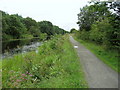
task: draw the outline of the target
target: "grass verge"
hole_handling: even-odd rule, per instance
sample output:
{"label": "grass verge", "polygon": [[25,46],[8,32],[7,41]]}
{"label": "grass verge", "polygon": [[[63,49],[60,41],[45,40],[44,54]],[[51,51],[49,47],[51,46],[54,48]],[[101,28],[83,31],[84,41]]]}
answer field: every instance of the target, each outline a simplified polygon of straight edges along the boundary
{"label": "grass verge", "polygon": [[28,53],[22,54],[17,55],[11,58],[7,58],[2,61],[2,82],[3,88],[87,88],[88,86],[84,78],[84,74],[80,65],[78,57],[74,49],[69,41],[69,40],[68,36],[57,36],[52,39],[46,42],[41,46],[38,48],[38,52],[34,52],[34,51]]}
{"label": "grass verge", "polygon": [[76,40],[82,44],[93,53],[101,60],[113,69],[118,72],[120,72],[118,68],[120,68],[120,66],[118,64],[118,52],[110,50],[107,50],[103,49],[103,47],[97,44],[93,43],[89,41],[84,41],[80,39],[76,38],[73,34],[73,36]]}

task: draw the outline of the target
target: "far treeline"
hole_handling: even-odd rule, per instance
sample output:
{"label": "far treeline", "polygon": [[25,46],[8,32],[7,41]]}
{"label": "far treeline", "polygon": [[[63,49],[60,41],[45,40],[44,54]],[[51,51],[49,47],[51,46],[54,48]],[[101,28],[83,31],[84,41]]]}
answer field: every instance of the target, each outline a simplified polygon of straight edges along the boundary
{"label": "far treeline", "polygon": [[41,40],[48,39],[52,36],[58,34],[64,34],[68,32],[62,29],[57,26],[53,25],[50,21],[43,21],[37,22],[33,19],[29,17],[24,18],[21,16],[17,14],[10,15],[2,11],[1,10],[0,12],[2,12],[2,40],[5,41],[16,39],[23,39],[30,38],[39,37]]}
{"label": "far treeline", "polygon": [[102,46],[106,49],[108,49],[119,50],[120,46],[120,2],[90,2],[90,4],[80,9],[80,13],[78,15],[78,20],[77,24],[79,25],[79,31],[74,31],[76,30],[72,29],[71,32],[77,32],[76,34],[77,38],[84,40],[91,41]]}

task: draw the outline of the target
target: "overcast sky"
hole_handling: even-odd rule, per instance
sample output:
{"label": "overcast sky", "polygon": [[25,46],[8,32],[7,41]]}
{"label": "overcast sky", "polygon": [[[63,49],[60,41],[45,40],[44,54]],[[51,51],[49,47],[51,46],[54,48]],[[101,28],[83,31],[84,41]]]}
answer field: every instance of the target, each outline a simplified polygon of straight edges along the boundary
{"label": "overcast sky", "polygon": [[36,20],[37,21],[41,21],[46,20],[52,22],[53,24],[58,26],[64,29],[69,31],[71,28],[75,28],[78,29],[78,25],[76,24],[77,20],[77,15],[80,11],[80,8],[86,5],[89,0],[0,0],[0,10],[2,10],[10,14],[14,14],[18,13],[20,15],[24,17],[30,17]]}

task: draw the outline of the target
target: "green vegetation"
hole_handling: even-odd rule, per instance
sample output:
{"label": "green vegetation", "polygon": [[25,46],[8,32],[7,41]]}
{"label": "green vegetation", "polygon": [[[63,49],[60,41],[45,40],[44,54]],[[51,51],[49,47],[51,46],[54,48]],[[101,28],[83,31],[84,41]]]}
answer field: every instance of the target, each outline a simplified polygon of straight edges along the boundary
{"label": "green vegetation", "polygon": [[76,33],[78,31],[74,28],[73,27],[70,31],[70,33]]}
{"label": "green vegetation", "polygon": [[2,12],[2,30],[3,28],[2,33],[2,40],[4,41],[8,41],[12,39],[23,39],[27,38],[38,37],[42,40],[43,39],[50,39],[51,36],[57,34],[64,34],[68,32],[62,29],[57,26],[53,25],[51,22],[47,21],[36,22],[35,20],[29,17],[24,18],[21,16],[20,16],[17,14],[10,15],[2,11],[1,10],[0,12]]}
{"label": "green vegetation", "polygon": [[118,57],[118,52],[111,50],[105,50],[102,46],[89,41],[84,41],[80,39],[79,39],[74,36],[75,39],[85,46],[87,47],[85,48],[87,48],[92,52],[101,60],[108,65],[113,69],[117,71],[118,72],[120,72],[118,68],[120,68],[120,66],[118,64],[118,59],[119,55]]}
{"label": "green vegetation", "polygon": [[2,78],[3,88],[29,88],[27,87],[32,88],[86,88],[88,87],[84,78],[84,74],[81,68],[81,66],[79,60],[79,59],[71,44],[67,35],[62,36],[58,36],[58,35],[53,38],[53,37],[49,40],[43,43],[38,49],[38,51],[34,52],[34,51],[23,54],[16,55],[13,57],[4,59],[2,63],[2,72],[3,76]]}
{"label": "green vegetation", "polygon": [[[84,73],[80,64],[79,59],[74,49],[69,41],[68,35],[63,35],[68,32],[54,25],[49,21],[41,21],[37,22],[33,19],[29,17],[23,18],[24,17],[17,15],[19,14],[10,15],[2,11],[1,11],[3,16],[2,21],[3,30],[2,37],[3,41],[18,40],[26,40],[26,38],[38,38],[45,42],[39,47],[38,47],[37,51],[33,51],[25,53],[17,54],[12,57],[6,58],[2,60],[4,61],[0,61],[0,73],[2,68],[2,87],[5,88],[88,88],[88,86],[86,82],[84,77]],[[76,40],[77,40],[84,45],[89,49],[99,58],[104,62],[110,66],[110,67],[119,72],[118,67],[118,52],[120,48],[120,30],[119,13],[119,9],[120,3],[118,2],[98,2],[94,1],[89,3],[91,4],[80,9],[80,13],[78,15],[78,20],[77,24],[78,24],[80,29],[78,32],[76,29],[72,28],[70,32],[70,33],[74,33],[74,36]],[[115,10],[112,13],[111,10]]]}
{"label": "green vegetation", "polygon": [[[119,14],[119,10],[120,2],[100,2],[92,1],[94,2],[90,2],[88,6],[87,5],[84,7],[80,9],[80,13],[78,15],[78,20],[77,24],[78,24],[80,29],[79,30],[78,32],[75,32],[75,35],[76,39],[82,43],[89,49],[97,56],[107,64],[114,69],[114,70],[119,71],[118,68],[118,54],[120,47],[120,29]],[[111,11],[113,10],[114,12]]]}
{"label": "green vegetation", "polygon": [[2,87],[2,61],[0,59],[0,90]]}
{"label": "green vegetation", "polygon": [[[120,30],[119,13],[119,9],[120,3],[118,2],[93,2],[88,6],[86,6],[82,8],[80,13],[78,15],[78,23],[80,27],[80,29],[77,35],[77,37],[82,39],[83,40],[88,40],[96,43],[101,45],[106,49],[108,49],[119,50],[120,44]],[[109,11],[111,10],[114,10],[114,12]]]}
{"label": "green vegetation", "polygon": [[2,60],[0,60],[0,71],[2,68]]}

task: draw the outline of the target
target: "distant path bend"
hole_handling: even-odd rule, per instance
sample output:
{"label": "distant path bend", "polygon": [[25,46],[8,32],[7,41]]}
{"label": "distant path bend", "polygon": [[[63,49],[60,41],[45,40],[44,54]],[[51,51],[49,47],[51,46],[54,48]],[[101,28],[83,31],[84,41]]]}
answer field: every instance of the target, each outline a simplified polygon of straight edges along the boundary
{"label": "distant path bend", "polygon": [[89,88],[118,88],[118,73],[113,70],[105,64],[100,60],[93,54],[87,49],[85,47],[75,40],[74,40],[72,36],[70,36],[70,42],[71,42],[73,46],[78,46],[78,48],[76,48],[76,52],[77,51],[79,58],[80,56],[80,61],[82,65],[84,72],[85,72],[85,76],[89,86]]}

